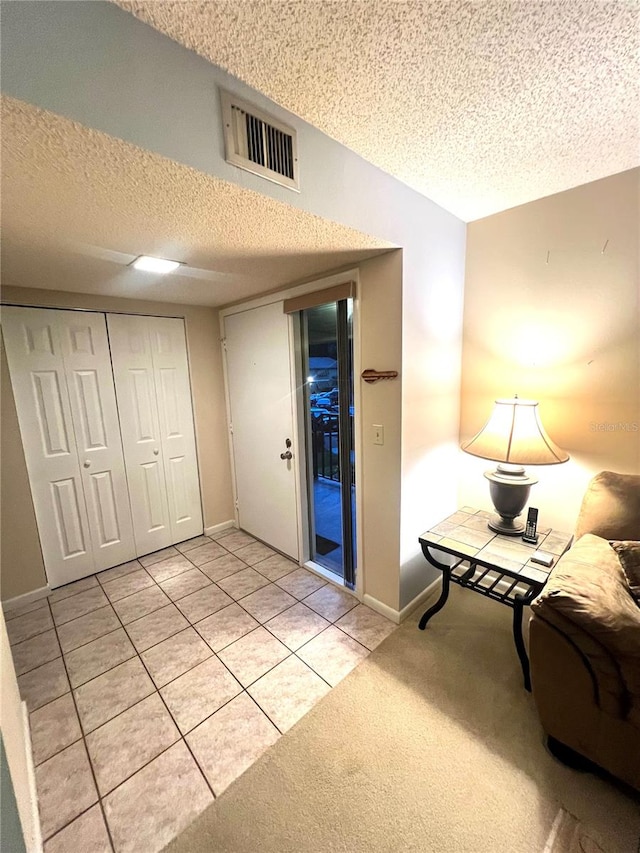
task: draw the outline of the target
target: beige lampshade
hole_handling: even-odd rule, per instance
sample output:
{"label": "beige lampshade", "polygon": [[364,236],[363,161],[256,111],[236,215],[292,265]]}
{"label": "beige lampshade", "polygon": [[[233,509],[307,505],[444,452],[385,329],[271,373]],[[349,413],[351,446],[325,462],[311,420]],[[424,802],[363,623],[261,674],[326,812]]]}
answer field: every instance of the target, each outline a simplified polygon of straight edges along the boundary
{"label": "beige lampshade", "polygon": [[470,454],[498,462],[520,465],[544,465],[562,463],[569,459],[569,455],[555,444],[547,434],[540,420],[537,401],[523,400],[516,398],[496,400],[493,412],[485,425],[475,437],[462,445],[461,449]]}

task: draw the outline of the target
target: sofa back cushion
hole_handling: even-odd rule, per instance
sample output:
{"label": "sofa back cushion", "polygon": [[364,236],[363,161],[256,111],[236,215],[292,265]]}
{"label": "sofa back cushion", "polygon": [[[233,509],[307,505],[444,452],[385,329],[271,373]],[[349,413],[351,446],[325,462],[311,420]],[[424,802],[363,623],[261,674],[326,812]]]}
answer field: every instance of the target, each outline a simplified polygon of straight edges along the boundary
{"label": "sofa back cushion", "polygon": [[640,475],[623,474],[607,471],[602,471],[592,479],[584,496],[575,532],[576,540],[586,533],[590,533],[608,540],[640,540]]}

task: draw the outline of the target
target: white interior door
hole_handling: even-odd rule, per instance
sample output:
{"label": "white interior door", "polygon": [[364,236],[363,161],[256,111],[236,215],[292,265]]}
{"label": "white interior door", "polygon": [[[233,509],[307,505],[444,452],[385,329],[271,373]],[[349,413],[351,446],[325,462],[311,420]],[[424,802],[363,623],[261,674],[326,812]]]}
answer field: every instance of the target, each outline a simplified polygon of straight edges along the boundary
{"label": "white interior door", "polygon": [[[292,392],[289,329],[288,317],[283,312],[283,303],[279,302],[226,316],[224,320],[227,375],[239,525],[243,529],[298,561],[298,508],[294,459],[281,459],[281,454],[290,450],[293,455],[295,397]],[[286,440],[293,442],[287,449]]]}
{"label": "white interior door", "polygon": [[108,314],[107,319],[112,360],[127,476],[129,487],[137,555],[149,553],[172,544],[159,423],[156,399],[155,382],[148,326],[145,317]]}
{"label": "white interior door", "polygon": [[157,399],[160,433],[171,530],[174,543],[202,534],[203,526],[190,384],[184,324],[182,319],[146,317],[148,323]]}
{"label": "white interior door", "polygon": [[43,555],[49,586],[55,587],[78,579],[95,571],[95,567],[66,379],[58,321],[59,312],[53,310],[5,307],[2,312],[3,333]]}
{"label": "white interior door", "polygon": [[135,547],[128,491],[105,319],[104,314],[72,311],[58,311],[58,324],[84,492],[92,541],[95,570],[99,571],[129,561],[135,557]]}

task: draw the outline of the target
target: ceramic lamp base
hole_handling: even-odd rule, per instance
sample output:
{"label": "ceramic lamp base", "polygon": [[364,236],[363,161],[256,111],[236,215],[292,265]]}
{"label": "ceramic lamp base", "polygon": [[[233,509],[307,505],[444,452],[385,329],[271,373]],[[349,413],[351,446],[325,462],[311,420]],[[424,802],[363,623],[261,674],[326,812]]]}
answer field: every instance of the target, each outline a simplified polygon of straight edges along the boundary
{"label": "ceramic lamp base", "polygon": [[516,519],[504,518],[499,515],[493,515],[487,523],[489,528],[493,531],[503,535],[514,536],[521,536],[524,531],[524,523]]}
{"label": "ceramic lamp base", "polygon": [[524,523],[517,519],[526,505],[532,485],[539,481],[535,478],[529,477],[522,466],[498,464],[496,470],[485,472],[484,476],[490,481],[490,494],[497,516],[493,516],[487,524],[490,529],[503,535],[512,536],[521,536],[524,530]]}

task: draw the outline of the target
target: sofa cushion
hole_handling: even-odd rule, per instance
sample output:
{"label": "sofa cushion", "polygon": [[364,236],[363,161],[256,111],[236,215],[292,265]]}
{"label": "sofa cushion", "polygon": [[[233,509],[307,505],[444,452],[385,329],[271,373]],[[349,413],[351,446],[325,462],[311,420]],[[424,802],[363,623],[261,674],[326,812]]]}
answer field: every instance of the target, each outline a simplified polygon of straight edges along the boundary
{"label": "sofa cushion", "polygon": [[565,633],[587,658],[598,677],[602,702],[608,711],[617,706],[617,713],[640,723],[640,609],[630,594],[618,556],[606,540],[588,533],[579,539],[569,551],[557,562],[542,593],[532,604],[532,609],[544,619]]}
{"label": "sofa cushion", "polygon": [[602,471],[591,480],[583,499],[575,532],[576,540],[588,532],[608,540],[640,540],[640,475],[620,474],[608,471]]}
{"label": "sofa cushion", "polygon": [[640,541],[615,541],[610,543],[617,554],[632,595],[637,602],[640,603]]}

